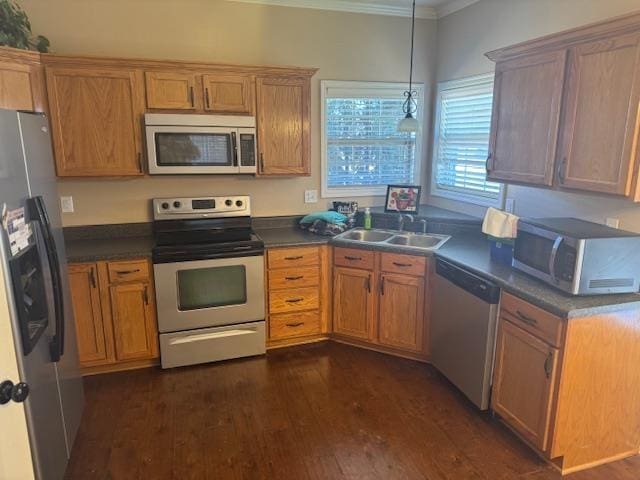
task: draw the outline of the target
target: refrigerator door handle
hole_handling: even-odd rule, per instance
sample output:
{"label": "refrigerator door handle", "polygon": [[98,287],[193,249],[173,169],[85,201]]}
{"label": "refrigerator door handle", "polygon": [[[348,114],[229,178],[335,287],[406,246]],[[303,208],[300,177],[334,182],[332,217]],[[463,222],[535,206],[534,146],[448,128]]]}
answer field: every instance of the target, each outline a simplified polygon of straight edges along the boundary
{"label": "refrigerator door handle", "polygon": [[28,215],[30,219],[39,223],[43,237],[48,262],[50,267],[54,300],[55,320],[55,334],[50,343],[50,348],[51,358],[53,362],[59,361],[64,352],[64,304],[59,260],[56,247],[44,201],[42,196],[35,196],[27,200]]}

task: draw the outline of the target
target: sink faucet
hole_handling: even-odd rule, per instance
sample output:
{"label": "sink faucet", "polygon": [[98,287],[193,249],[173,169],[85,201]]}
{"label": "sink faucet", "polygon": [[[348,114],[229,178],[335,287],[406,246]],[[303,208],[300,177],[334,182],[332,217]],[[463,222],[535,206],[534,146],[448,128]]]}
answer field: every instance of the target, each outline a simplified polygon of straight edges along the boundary
{"label": "sink faucet", "polygon": [[410,224],[414,222],[414,218],[412,215],[408,214],[399,214],[398,217],[398,228],[399,232],[404,230],[405,220],[409,219]]}
{"label": "sink faucet", "polygon": [[421,230],[423,234],[426,234],[427,232],[427,220],[423,218],[417,221],[419,222],[417,223],[421,224]]}

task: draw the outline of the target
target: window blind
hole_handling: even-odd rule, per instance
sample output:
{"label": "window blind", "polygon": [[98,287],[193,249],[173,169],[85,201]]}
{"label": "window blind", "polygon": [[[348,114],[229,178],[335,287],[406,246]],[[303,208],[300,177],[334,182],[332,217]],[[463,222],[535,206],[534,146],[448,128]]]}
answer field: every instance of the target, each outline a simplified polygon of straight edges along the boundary
{"label": "window blind", "polygon": [[328,90],[325,101],[326,169],[326,186],[330,188],[385,186],[389,184],[414,183],[416,167],[416,134],[397,132],[398,121],[403,117],[402,108],[404,99],[401,87],[392,93],[385,91],[383,95],[355,88],[350,91],[344,87],[337,91]]}
{"label": "window blind", "polygon": [[438,99],[439,103],[439,111],[435,151],[436,155],[435,183],[438,189],[449,190],[463,194],[497,199],[501,192],[501,184],[486,180],[486,162],[488,151],[492,108],[493,80],[486,78],[478,81],[468,81],[461,85],[449,84],[450,88],[441,88]]}

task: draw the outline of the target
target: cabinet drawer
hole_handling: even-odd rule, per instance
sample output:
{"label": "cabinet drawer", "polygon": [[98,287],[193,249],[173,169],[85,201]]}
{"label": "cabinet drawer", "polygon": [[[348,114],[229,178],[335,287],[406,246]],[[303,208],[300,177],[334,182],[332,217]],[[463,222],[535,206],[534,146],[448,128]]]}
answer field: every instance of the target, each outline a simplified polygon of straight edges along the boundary
{"label": "cabinet drawer", "polygon": [[310,287],[319,285],[320,272],[318,267],[304,267],[306,268],[292,269],[279,269],[268,271],[269,289],[272,290],[294,288]]}
{"label": "cabinet drawer", "polygon": [[426,261],[426,257],[389,253],[383,253],[381,259],[381,270],[385,272],[394,273],[405,274],[419,276],[424,276],[425,272]]}
{"label": "cabinet drawer", "polygon": [[554,346],[558,347],[561,346],[564,323],[562,319],[544,310],[514,296],[503,292],[501,300],[501,315],[532,334]]}
{"label": "cabinet drawer", "polygon": [[269,317],[269,338],[273,340],[301,336],[317,334],[321,333],[320,315],[318,311],[308,311],[306,312],[282,314],[273,315]]}
{"label": "cabinet drawer", "polygon": [[374,259],[375,255],[374,252],[360,249],[342,248],[335,248],[334,253],[334,262],[336,266],[340,266],[363,269],[372,270],[374,269]]}
{"label": "cabinet drawer", "polygon": [[147,260],[136,260],[134,261],[108,262],[107,266],[110,283],[118,283],[134,281],[147,280],[149,279],[149,266]]}
{"label": "cabinet drawer", "polygon": [[319,309],[319,289],[316,287],[303,288],[274,291],[269,293],[269,309],[270,313],[282,313],[307,310]]}
{"label": "cabinet drawer", "polygon": [[298,248],[276,249],[268,251],[268,268],[271,269],[278,268],[299,267],[319,265],[319,249],[316,247],[304,247],[302,248]]}

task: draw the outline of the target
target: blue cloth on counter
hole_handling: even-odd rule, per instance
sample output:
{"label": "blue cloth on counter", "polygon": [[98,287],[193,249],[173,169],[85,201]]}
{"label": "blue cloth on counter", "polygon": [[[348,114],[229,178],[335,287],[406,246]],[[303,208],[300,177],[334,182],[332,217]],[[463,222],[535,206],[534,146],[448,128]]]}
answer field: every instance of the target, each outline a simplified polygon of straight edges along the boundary
{"label": "blue cloth on counter", "polygon": [[336,224],[345,223],[348,217],[338,212],[332,211],[325,211],[323,212],[318,212],[307,215],[300,220],[300,224],[309,224],[313,223],[318,220],[321,220],[327,223],[332,224]]}

